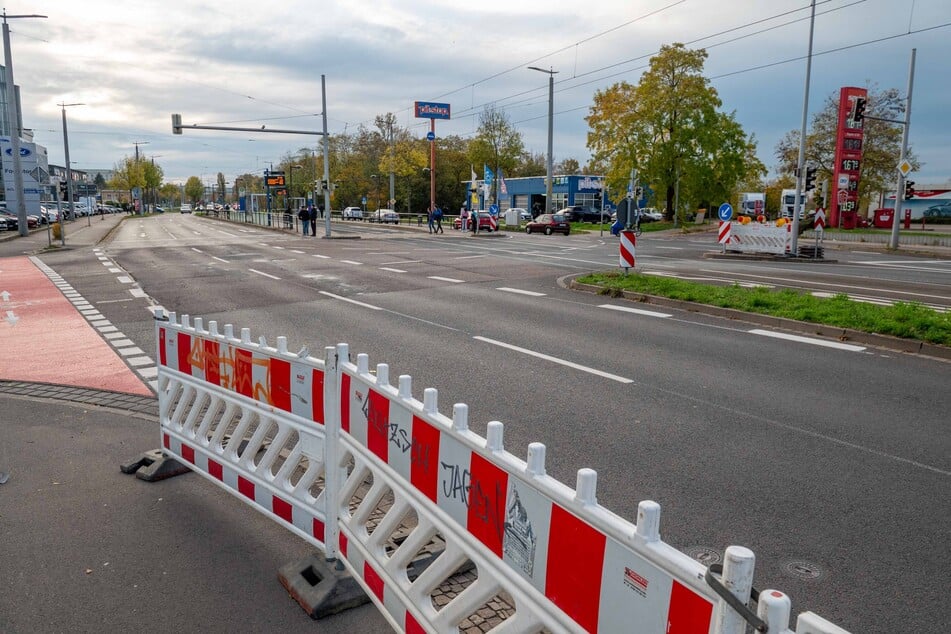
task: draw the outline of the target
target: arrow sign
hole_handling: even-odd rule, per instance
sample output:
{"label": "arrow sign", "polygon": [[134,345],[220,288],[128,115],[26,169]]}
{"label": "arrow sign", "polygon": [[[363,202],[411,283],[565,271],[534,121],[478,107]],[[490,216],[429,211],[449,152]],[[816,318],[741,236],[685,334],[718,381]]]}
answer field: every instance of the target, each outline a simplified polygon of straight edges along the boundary
{"label": "arrow sign", "polygon": [[14,327],[19,320],[20,318],[16,317],[13,311],[6,311],[6,321]]}
{"label": "arrow sign", "polygon": [[825,227],[826,218],[824,210],[821,208],[817,208],[814,219],[814,230],[817,232],[823,232]]}
{"label": "arrow sign", "polygon": [[0,295],[0,299],[5,302],[9,301],[10,297],[11,296],[9,292],[5,291],[3,291]]}

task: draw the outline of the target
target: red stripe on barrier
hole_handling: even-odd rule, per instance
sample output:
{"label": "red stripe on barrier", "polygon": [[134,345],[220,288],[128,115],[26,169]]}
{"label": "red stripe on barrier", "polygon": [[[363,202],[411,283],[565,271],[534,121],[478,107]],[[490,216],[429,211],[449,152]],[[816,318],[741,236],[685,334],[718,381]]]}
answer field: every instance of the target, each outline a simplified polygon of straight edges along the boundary
{"label": "red stripe on barrier", "polygon": [[369,563],[365,562],[363,574],[365,581],[371,590],[381,602],[384,600],[384,582],[377,572],[371,567]]}
{"label": "red stripe on barrier", "polygon": [[269,365],[269,388],[271,403],[274,406],[285,411],[291,412],[291,370],[290,363],[284,360],[271,358]]}
{"label": "red stripe on barrier", "polygon": [[348,544],[348,540],[346,536],[343,532],[339,532],[339,538],[338,542],[340,551],[344,558],[348,557],[347,550]]}
{"label": "red stripe on barrier", "polygon": [[167,366],[166,347],[166,341],[165,339],[166,335],[165,328],[159,328],[159,333],[158,337],[160,365]]}
{"label": "red stripe on barrier", "polygon": [[440,442],[440,432],[434,427],[418,417],[414,416],[412,423],[412,439],[410,451],[410,482],[422,493],[435,503],[437,503],[439,450]]}
{"label": "red stripe on barrier", "polygon": [[167,433],[163,433],[163,445],[166,449],[170,449],[170,438],[168,434]]}
{"label": "red stripe on barrier", "polygon": [[504,527],[508,474],[504,471],[478,454],[472,453],[470,468],[470,482],[467,523],[468,530],[498,556],[502,557],[502,543]]}
{"label": "red stripe on barrier", "polygon": [[194,449],[182,443],[181,448],[181,454],[182,458],[193,464],[195,463],[195,453]]}
{"label": "red stripe on barrier", "polygon": [[405,617],[404,629],[406,634],[426,634],[426,630],[418,623],[411,613],[407,611]]}
{"label": "red stripe on barrier", "polygon": [[204,348],[203,363],[205,376],[205,380],[212,384],[220,386],[221,382],[219,354],[220,356],[220,347],[218,342],[210,340],[203,340]]}
{"label": "red stripe on barrier", "polygon": [[312,394],[311,396],[313,405],[312,416],[314,421],[325,424],[324,401],[324,372],[319,370],[313,370],[312,383]]}
{"label": "red stripe on barrier", "polygon": [[272,511],[288,523],[293,525],[293,508],[291,504],[277,496],[272,496]]}
{"label": "red stripe on barrier", "polygon": [[237,393],[253,399],[252,352],[241,349],[235,349],[234,360],[234,389]]}
{"label": "red stripe on barrier", "polygon": [[314,517],[312,527],[312,535],[320,541],[323,542],[325,541],[325,526],[323,522]]}
{"label": "red stripe on barrier", "polygon": [[706,599],[695,593],[674,579],[669,605],[667,634],[692,634],[701,633],[706,634],[709,630],[714,605]]}
{"label": "red stripe on barrier", "polygon": [[341,426],[342,430],[349,433],[350,431],[350,376],[344,373],[341,377],[341,391],[340,395],[341,413]]}
{"label": "red stripe on barrier", "polygon": [[177,332],[177,339],[178,370],[188,375],[192,374],[190,359],[191,345],[191,336],[185,333]]}
{"label": "red stripe on barrier", "polygon": [[223,481],[223,468],[221,464],[209,458],[208,461],[208,473],[220,481]]}
{"label": "red stripe on barrier", "polygon": [[383,395],[371,389],[368,396],[367,422],[367,448],[384,462],[388,462],[389,430],[389,407],[390,401]]}
{"label": "red stripe on barrier", "polygon": [[548,550],[545,595],[587,631],[594,632],[598,630],[599,607],[606,537],[601,533],[556,504],[552,504],[552,509]]}
{"label": "red stripe on barrier", "polygon": [[241,476],[238,476],[238,490],[239,492],[253,501],[255,500],[255,484]]}

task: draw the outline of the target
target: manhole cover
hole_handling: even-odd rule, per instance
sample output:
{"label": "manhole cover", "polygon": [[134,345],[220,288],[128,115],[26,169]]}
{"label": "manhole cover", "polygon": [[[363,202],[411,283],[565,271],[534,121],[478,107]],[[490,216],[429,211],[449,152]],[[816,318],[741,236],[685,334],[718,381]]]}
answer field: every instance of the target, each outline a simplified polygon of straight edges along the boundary
{"label": "manhole cover", "polygon": [[816,563],[798,560],[788,562],[782,565],[782,570],[786,573],[796,578],[808,580],[815,580],[821,578],[824,574],[823,570]]}
{"label": "manhole cover", "polygon": [[693,546],[685,549],[684,552],[689,556],[706,566],[720,562],[722,558],[721,554],[715,549],[704,546]]}

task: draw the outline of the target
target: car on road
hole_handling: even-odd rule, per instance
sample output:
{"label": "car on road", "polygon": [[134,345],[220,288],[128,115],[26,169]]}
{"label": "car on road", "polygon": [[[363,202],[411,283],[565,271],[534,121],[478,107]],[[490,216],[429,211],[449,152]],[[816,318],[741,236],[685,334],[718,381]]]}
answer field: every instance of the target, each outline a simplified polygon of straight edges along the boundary
{"label": "car on road", "polygon": [[193,210],[191,204],[187,203],[182,203],[180,208],[180,212],[183,214],[191,214]]}
{"label": "car on road", "polygon": [[344,208],[341,215],[343,220],[363,220],[363,211],[361,207],[351,206]]}
{"label": "car on road", "polygon": [[[473,215],[477,215],[478,219],[478,225],[479,231],[491,232],[494,230],[491,216],[486,210],[470,212]],[[461,217],[458,217],[453,220],[453,229],[460,230],[462,226],[462,221]],[[471,215],[467,224],[467,230],[471,231]]]}
{"label": "car on road", "polygon": [[652,222],[659,221],[663,220],[663,214],[655,208],[645,208],[641,210],[641,222]]}
{"label": "car on road", "polygon": [[926,218],[951,218],[951,201],[950,201],[934,205],[933,205],[924,210],[923,215]]}
{"label": "car on road", "polygon": [[567,236],[570,232],[570,225],[565,215],[559,213],[554,214],[543,214],[527,224],[525,230],[527,234],[538,233],[543,233],[548,236],[554,233],[562,233]]}
{"label": "car on road", "polygon": [[[601,210],[594,207],[581,205],[573,205],[555,212],[564,216],[570,222],[580,222],[597,223],[601,221],[602,217]],[[609,217],[609,213],[605,212],[603,217],[606,222]]]}
{"label": "car on road", "polygon": [[371,214],[367,220],[372,223],[389,224],[387,223],[395,224],[399,224],[399,217],[398,213],[391,209],[387,209],[378,209]]}

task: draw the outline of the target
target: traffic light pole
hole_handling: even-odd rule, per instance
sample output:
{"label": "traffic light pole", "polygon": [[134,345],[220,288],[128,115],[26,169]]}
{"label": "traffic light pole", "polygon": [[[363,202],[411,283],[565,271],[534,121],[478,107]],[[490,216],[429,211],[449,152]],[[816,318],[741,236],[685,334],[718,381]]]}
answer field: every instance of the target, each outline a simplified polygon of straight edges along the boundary
{"label": "traffic light pole", "polygon": [[[912,99],[916,53],[916,49],[912,49],[910,63],[904,123],[902,137],[902,145],[900,157],[900,163],[905,160],[907,150],[911,116]],[[889,244],[889,249],[898,250],[901,203],[904,199],[905,189],[905,176],[900,169],[895,194],[895,207],[893,217],[893,222]]]}

